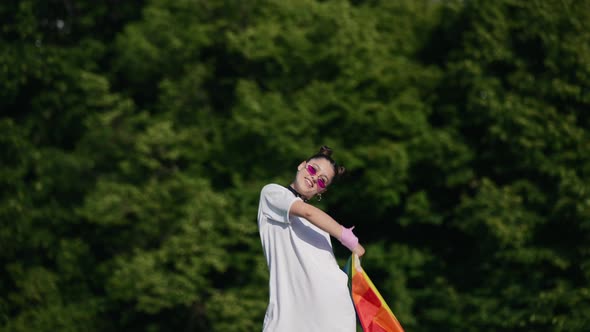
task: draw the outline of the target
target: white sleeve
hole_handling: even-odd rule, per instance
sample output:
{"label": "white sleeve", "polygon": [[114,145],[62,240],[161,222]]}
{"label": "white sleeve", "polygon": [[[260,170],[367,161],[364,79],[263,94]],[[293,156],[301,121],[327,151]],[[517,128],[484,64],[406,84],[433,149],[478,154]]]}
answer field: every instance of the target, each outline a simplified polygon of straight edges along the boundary
{"label": "white sleeve", "polygon": [[263,209],[262,214],[268,219],[279,222],[289,223],[289,211],[293,203],[301,198],[296,197],[287,189],[281,186],[275,184],[271,184],[266,186],[262,189],[261,198],[263,201]]}

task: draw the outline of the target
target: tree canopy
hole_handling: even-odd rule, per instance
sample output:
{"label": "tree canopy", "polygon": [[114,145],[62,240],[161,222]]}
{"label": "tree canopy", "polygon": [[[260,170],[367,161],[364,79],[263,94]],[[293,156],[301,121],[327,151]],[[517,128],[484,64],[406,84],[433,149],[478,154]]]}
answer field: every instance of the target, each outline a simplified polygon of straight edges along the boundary
{"label": "tree canopy", "polygon": [[[367,250],[362,263],[406,331],[586,331],[590,319],[590,1],[320,0],[171,0],[82,2],[25,0],[0,4],[0,133],[0,264],[0,331],[255,331],[261,328],[268,297],[268,276],[256,225],[259,191],[268,182],[289,183],[299,163],[325,144],[334,149],[334,158],[348,169],[345,177],[331,188],[318,204],[345,226],[352,226]],[[333,241],[341,266],[350,252]]]}

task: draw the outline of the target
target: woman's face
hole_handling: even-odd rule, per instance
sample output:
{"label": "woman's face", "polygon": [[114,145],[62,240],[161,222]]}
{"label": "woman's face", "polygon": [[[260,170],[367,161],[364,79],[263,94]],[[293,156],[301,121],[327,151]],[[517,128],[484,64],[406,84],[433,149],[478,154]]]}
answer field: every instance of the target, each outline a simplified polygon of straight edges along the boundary
{"label": "woman's face", "polygon": [[294,183],[294,189],[307,199],[311,198],[317,194],[324,192],[331,183],[335,175],[333,167],[329,161],[323,158],[316,158],[318,159],[313,159],[308,162],[302,162],[298,167],[298,171]]}

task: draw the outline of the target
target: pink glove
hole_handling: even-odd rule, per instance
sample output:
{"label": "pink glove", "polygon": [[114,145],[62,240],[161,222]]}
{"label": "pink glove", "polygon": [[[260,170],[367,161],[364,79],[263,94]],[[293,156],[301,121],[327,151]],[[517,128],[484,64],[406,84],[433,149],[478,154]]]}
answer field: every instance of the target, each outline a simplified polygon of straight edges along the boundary
{"label": "pink glove", "polygon": [[354,229],[354,226],[350,228],[346,228],[342,225],[342,231],[340,239],[340,242],[346,247],[350,250],[352,251],[355,249],[359,242],[357,237],[353,234],[352,230]]}

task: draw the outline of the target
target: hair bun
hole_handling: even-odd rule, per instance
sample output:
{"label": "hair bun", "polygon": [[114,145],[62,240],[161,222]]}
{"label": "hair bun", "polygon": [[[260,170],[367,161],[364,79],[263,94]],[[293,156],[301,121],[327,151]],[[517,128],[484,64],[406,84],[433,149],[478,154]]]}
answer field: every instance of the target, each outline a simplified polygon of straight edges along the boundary
{"label": "hair bun", "polygon": [[333,151],[332,149],[325,145],[323,146],[321,146],[319,153],[320,154],[330,157],[332,155]]}

